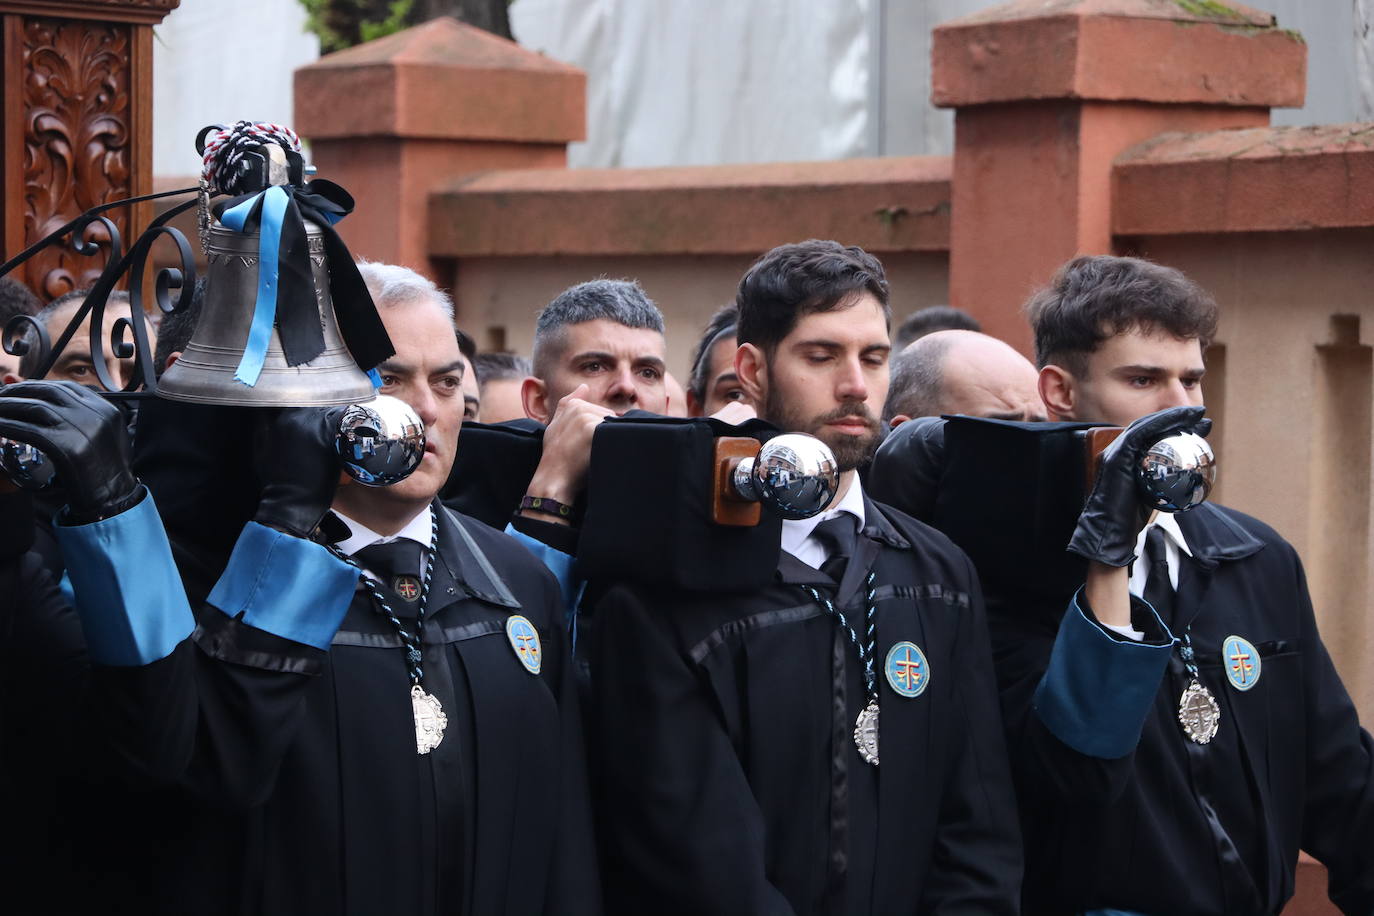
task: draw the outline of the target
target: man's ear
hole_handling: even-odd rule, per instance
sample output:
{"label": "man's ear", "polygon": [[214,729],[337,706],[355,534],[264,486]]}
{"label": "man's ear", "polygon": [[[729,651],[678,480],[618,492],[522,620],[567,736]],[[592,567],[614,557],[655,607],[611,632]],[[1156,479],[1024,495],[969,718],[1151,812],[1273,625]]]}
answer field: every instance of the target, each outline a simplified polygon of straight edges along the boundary
{"label": "man's ear", "polygon": [[179,358],[182,351],[173,351],[167,356],[163,370],[164,372],[172,367],[172,366]]}
{"label": "man's ear", "polygon": [[7,385],[13,384],[23,380],[20,376],[10,372],[6,372],[0,380],[0,384]]}
{"label": "man's ear", "polygon": [[910,415],[898,414],[893,416],[889,422],[890,429],[894,429],[911,419]]}
{"label": "man's ear", "polygon": [[1038,379],[1038,390],[1040,397],[1046,408],[1051,421],[1076,419],[1077,391],[1077,381],[1071,374],[1061,367],[1051,364],[1041,368]]}
{"label": "man's ear", "polygon": [[766,403],[766,391],[768,382],[766,358],[758,347],[750,343],[739,344],[735,357],[734,365],[736,374],[748,400],[755,405],[762,405]]}
{"label": "man's ear", "polygon": [[548,404],[548,392],[545,383],[536,377],[530,376],[522,380],[520,392],[522,403],[526,416],[542,424],[547,425],[556,406]]}

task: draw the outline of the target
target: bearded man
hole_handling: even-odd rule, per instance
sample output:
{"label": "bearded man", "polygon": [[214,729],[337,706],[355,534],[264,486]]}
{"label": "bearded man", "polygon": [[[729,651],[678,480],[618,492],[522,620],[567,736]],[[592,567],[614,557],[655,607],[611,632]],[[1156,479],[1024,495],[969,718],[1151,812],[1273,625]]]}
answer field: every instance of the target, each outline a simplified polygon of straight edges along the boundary
{"label": "bearded man", "polygon": [[608,905],[615,912],[731,913],[934,912],[1016,913],[1022,861],[981,596],[970,562],[944,535],[866,496],[856,470],[873,455],[888,381],[888,286],[880,262],[860,249],[815,240],[776,248],[753,265],[738,287],[738,380],[763,417],[783,431],[811,433],[832,448],[842,472],[837,493],[824,514],[784,524],[774,582],[753,592],[695,593],[621,585],[610,589],[600,601],[594,683]]}

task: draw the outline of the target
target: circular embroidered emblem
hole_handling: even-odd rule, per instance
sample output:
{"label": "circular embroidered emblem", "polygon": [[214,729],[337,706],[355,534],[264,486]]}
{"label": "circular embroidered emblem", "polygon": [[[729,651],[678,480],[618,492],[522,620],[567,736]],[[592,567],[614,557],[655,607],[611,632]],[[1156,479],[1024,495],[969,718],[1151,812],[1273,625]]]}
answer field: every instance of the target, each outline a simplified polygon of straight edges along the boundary
{"label": "circular embroidered emblem", "polygon": [[421,588],[421,583],[415,576],[399,575],[394,578],[392,585],[393,591],[406,602],[413,602],[418,599]]}
{"label": "circular embroidered emblem", "polygon": [[538,675],[541,669],[542,653],[538,632],[528,619],[520,615],[511,615],[506,624],[506,632],[509,641],[519,661],[531,674]]}
{"label": "circular embroidered emblem", "polygon": [[1253,645],[1242,637],[1231,635],[1223,641],[1222,656],[1223,669],[1232,685],[1239,690],[1246,691],[1252,688],[1261,677],[1261,658]]}
{"label": "circular embroidered emblem", "polygon": [[919,647],[908,641],[902,641],[893,645],[886,656],[885,667],[885,674],[889,684],[896,693],[904,697],[911,698],[918,696],[926,689],[930,675],[927,660]]}

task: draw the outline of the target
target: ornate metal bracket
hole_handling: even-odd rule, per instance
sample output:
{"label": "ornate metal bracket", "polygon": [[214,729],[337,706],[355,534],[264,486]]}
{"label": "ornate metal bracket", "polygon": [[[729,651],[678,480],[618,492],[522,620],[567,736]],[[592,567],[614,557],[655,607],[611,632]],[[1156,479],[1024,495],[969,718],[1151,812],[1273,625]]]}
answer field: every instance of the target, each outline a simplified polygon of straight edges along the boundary
{"label": "ornate metal bracket", "polygon": [[[144,277],[154,244],[165,236],[175,245],[179,266],[159,268],[154,280],[155,305],[166,315],[188,307],[195,288],[196,270],[194,252],[183,233],[167,223],[196,204],[198,188],[192,187],[126,199],[92,208],[0,266],[2,277],[46,248],[69,243],[74,252],[87,257],[98,256],[105,247],[90,239],[90,230],[98,224],[110,237],[105,267],[72,319],[54,343],[45,327],[29,315],[12,317],[0,333],[0,342],[5,352],[38,363],[30,378],[44,379],[88,316],[90,349],[94,370],[106,396],[114,399],[148,397],[157,394],[156,374],[145,322],[133,318],[144,316]],[[193,196],[154,219],[125,253],[117,227],[104,213],[118,207],[180,195]],[[110,295],[127,274],[129,299],[127,315],[121,315],[112,327],[108,343],[104,334],[104,318]],[[110,374],[105,360],[107,351],[119,359],[135,359],[129,381],[120,388]]]}

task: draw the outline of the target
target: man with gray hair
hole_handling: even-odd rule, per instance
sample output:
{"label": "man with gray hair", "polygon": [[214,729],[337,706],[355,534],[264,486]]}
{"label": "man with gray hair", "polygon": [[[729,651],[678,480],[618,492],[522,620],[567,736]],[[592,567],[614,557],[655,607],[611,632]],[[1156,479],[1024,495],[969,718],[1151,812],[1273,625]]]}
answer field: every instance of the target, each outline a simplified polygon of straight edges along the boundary
{"label": "man with gray hair", "polygon": [[523,517],[564,526],[572,525],[572,510],[585,480],[593,432],[603,418],[636,409],[666,414],[664,322],[659,310],[635,281],[599,279],[575,285],[557,296],[538,316],[533,352],[534,375],[523,382],[522,397],[527,416],[546,425],[542,456],[519,512]]}
{"label": "man with gray hair", "polygon": [[533,376],[525,384],[522,393],[527,416],[548,424],[561,400],[584,383],[588,389],[581,399],[599,405],[618,415],[635,408],[663,414],[666,404],[663,315],[635,281],[599,279],[571,286],[547,305],[538,315],[533,351]]}
{"label": "man with gray hair", "polygon": [[364,264],[359,267],[394,351],[376,367],[382,393],[403,400],[423,423],[427,442],[422,461],[410,476],[388,487],[341,482],[334,442],[338,408],[254,409],[247,457],[261,491],[213,588],[197,607],[109,608],[112,634],[160,634],[129,648],[125,635],[88,640],[92,657],[139,669],[116,684],[115,710],[153,729],[154,741],[122,731],[117,750],[152,776],[171,780],[176,828],[159,824],[158,836],[177,837],[148,880],[162,906],[133,907],[139,912],[256,913],[602,913],[576,695],[557,584],[526,550],[490,527],[446,508],[436,497],[451,472],[463,417],[462,358],[448,297],[417,273],[392,265]]}
{"label": "man with gray hair", "polygon": [[1036,370],[1028,360],[1004,342],[984,334],[966,330],[943,330],[926,335],[909,344],[893,361],[889,393],[883,409],[883,420],[894,428],[914,417],[956,414],[1004,420],[1043,421],[1046,413],[1038,395]]}

